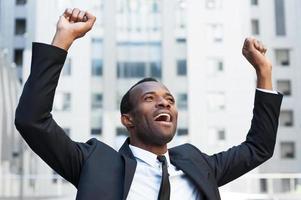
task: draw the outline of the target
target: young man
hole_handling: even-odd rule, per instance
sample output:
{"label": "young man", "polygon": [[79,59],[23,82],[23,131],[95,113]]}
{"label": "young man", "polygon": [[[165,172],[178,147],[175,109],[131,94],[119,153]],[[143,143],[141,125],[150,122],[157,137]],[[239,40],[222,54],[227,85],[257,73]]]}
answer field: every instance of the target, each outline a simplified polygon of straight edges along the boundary
{"label": "young man", "polygon": [[78,189],[77,199],[84,200],[104,199],[108,200],[131,199],[220,199],[218,187],[233,180],[256,167],[272,156],[276,139],[278,119],[282,96],[272,90],[271,72],[272,68],[270,61],[265,57],[266,50],[260,42],[251,38],[246,39],[243,48],[243,54],[254,67],[257,75],[257,84],[252,123],[246,139],[243,143],[226,151],[210,156],[206,155],[190,144],[185,144],[167,150],[167,143],[172,140],[176,131],[177,123],[177,111],[174,98],[168,89],[162,84],[153,79],[144,79],[133,86],[124,96],[120,107],[122,124],[128,129],[129,137],[118,152],[96,139],[92,139],[85,143],[73,142],[56,123],[53,119],[51,113],[54,96],[60,73],[68,50],[74,40],[81,37],[91,29],[95,21],[95,17],[87,12],[76,9],[67,9],[58,21],[56,34],[51,45],[33,43],[33,49],[31,73],[25,85],[16,113],[16,127],[29,145],[45,162]]}

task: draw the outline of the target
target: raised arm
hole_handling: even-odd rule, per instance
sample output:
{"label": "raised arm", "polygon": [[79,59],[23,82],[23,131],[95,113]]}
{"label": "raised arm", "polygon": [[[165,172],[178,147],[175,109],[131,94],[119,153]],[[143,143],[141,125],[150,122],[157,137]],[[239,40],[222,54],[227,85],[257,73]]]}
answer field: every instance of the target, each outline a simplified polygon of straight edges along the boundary
{"label": "raised arm", "polygon": [[52,45],[37,43],[33,43],[31,70],[30,76],[26,82],[16,111],[16,116],[15,123],[17,128],[22,136],[35,153],[36,153],[51,167],[66,179],[77,186],[80,171],[83,163],[94,147],[90,142],[86,143],[81,143],[73,142],[56,123],[53,119],[51,114],[54,96],[60,73],[66,57],[68,49],[74,40],[82,36],[91,29],[96,18],[89,13],[74,9],[67,9],[60,18],[57,25],[57,31],[53,40]]}
{"label": "raised arm", "polygon": [[257,76],[257,88],[267,90],[265,91],[256,90],[254,103],[253,116],[250,129],[246,138],[245,142],[237,146],[235,146],[226,151],[210,156],[204,155],[205,158],[211,167],[218,186],[223,185],[237,178],[247,172],[253,169],[265,161],[272,157],[276,140],[276,136],[278,125],[278,120],[282,98],[282,94],[273,94],[272,89],[272,66],[270,61],[265,57],[266,48],[254,38],[247,38],[244,43],[242,53],[255,69]]}

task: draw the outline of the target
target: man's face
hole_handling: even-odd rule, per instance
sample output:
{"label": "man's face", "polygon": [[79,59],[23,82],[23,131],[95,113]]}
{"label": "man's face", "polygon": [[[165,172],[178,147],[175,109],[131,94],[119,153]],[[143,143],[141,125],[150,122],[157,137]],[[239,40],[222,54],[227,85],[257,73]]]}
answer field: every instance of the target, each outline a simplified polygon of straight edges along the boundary
{"label": "man's face", "polygon": [[130,113],[131,118],[132,116],[134,126],[131,132],[131,136],[143,143],[147,145],[160,146],[164,145],[171,141],[175,133],[177,125],[177,111],[174,98],[166,87],[158,82],[150,81],[148,82],[144,82],[138,85],[131,90],[130,95],[130,100],[133,106],[133,109]]}

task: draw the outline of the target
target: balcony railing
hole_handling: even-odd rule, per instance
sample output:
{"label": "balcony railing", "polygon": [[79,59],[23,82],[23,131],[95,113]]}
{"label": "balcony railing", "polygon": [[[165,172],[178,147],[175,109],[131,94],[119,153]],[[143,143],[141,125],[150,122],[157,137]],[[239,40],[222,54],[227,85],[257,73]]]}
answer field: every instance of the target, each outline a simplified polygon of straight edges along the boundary
{"label": "balcony railing", "polygon": [[[248,200],[252,199],[261,200],[301,200],[301,173],[287,174],[274,174],[248,174],[233,182],[233,184],[237,183],[242,184],[246,191],[243,192],[236,188],[228,185],[220,188],[221,196],[223,200]],[[75,199],[76,189],[70,184],[57,175],[0,175],[0,200],[25,200],[30,199],[32,200],[37,199],[60,200],[71,200]],[[282,189],[281,186],[282,181],[286,183]],[[266,181],[259,181],[264,180]]]}

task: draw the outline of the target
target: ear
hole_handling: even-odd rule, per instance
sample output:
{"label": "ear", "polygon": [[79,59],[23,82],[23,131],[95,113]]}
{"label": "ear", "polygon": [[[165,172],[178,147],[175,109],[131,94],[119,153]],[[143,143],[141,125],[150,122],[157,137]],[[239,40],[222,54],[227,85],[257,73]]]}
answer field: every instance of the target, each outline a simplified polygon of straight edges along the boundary
{"label": "ear", "polygon": [[128,114],[122,114],[121,117],[121,121],[123,125],[127,128],[132,128],[136,126],[134,125],[132,117]]}

